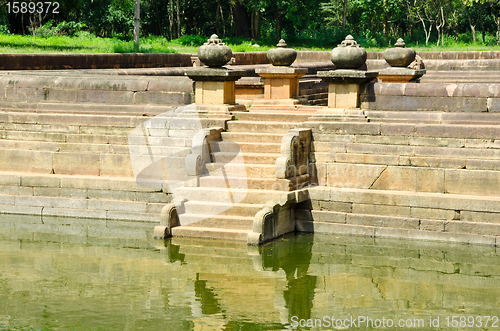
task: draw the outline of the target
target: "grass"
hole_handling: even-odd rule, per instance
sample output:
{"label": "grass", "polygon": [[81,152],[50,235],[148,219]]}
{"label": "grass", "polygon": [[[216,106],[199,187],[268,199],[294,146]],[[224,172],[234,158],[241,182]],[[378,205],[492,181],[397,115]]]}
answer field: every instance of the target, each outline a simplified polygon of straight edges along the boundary
{"label": "grass", "polygon": [[[132,41],[125,41],[118,38],[104,38],[96,37],[87,32],[80,32],[76,37],[65,36],[53,36],[44,38],[40,37],[0,34],[0,53],[127,53],[136,52]],[[170,41],[163,37],[151,36],[140,39],[140,46],[138,52],[143,53],[196,53],[202,40],[206,40],[208,38],[187,36]],[[407,45],[418,52],[433,51],[500,51],[500,45],[488,46],[479,44],[454,43],[450,45],[438,47],[434,44],[426,46],[418,45]],[[272,43],[258,42],[236,38],[222,39],[235,52],[266,51],[276,46]],[[298,50],[308,50],[331,51],[332,48],[314,47],[304,44],[298,43],[288,45]],[[387,47],[365,47],[368,52],[384,51]]]}

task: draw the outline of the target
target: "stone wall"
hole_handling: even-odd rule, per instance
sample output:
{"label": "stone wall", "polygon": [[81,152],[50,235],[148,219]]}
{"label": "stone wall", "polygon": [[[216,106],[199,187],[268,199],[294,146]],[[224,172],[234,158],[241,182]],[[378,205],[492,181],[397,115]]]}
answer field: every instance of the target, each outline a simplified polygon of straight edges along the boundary
{"label": "stone wall", "polygon": [[[15,54],[0,54],[0,70],[52,70],[75,69],[108,69],[131,68],[192,67],[191,53],[178,54],[164,53],[134,54]],[[500,65],[500,52],[496,51],[484,52],[419,52],[418,54],[424,59],[427,69],[436,70],[470,70],[476,68],[483,71],[487,68],[494,68],[499,71]],[[235,65],[269,64],[267,59],[266,52],[234,52]],[[296,63],[317,62],[330,62],[330,51],[298,51]],[[378,68],[386,65],[383,59],[383,52],[368,52],[368,68]]]}
{"label": "stone wall", "polygon": [[[478,83],[444,83],[428,83],[424,84],[408,83],[371,83],[361,86],[360,95],[361,108],[365,109],[374,110],[409,111],[431,111],[471,113],[496,113],[491,115],[496,116],[500,110],[500,88],[498,84]],[[463,115],[461,120],[472,120],[471,116]],[[452,116],[447,114],[443,114],[444,118]],[[429,114],[429,120],[433,114]]]}

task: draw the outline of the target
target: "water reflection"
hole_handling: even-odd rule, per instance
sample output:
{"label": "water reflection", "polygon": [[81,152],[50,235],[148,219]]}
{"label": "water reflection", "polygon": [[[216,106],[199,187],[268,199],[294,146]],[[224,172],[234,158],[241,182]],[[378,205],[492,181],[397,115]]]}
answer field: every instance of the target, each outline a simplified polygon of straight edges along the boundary
{"label": "water reflection", "polygon": [[[342,329],[324,325],[326,320],[364,316],[374,319],[421,319],[425,322],[418,330],[438,330],[455,329],[446,325],[445,316],[497,316],[500,297],[500,261],[494,247],[398,241],[356,237],[305,235],[289,236],[260,247],[251,247],[237,243],[176,239],[164,241],[105,239],[57,236],[57,240],[37,240],[22,232],[2,231],[0,226],[0,265],[2,269],[0,277],[0,330],[274,330],[293,329],[294,321],[303,321],[303,325],[321,319],[323,327],[297,329]],[[440,318],[439,327],[431,325],[429,317]],[[494,330],[490,327],[468,328]],[[355,329],[370,329],[359,325]]]}

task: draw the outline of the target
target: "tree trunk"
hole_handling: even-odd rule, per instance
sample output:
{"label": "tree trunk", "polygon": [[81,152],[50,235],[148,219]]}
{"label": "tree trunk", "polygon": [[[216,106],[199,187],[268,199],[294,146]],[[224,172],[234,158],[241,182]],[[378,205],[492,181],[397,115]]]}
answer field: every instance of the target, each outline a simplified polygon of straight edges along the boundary
{"label": "tree trunk", "polygon": [[181,36],[181,26],[180,13],[180,9],[179,0],[176,1],[177,13],[177,38],[180,38]]}
{"label": "tree trunk", "polygon": [[218,0],[217,5],[216,16],[216,20],[215,24],[216,28],[216,33],[220,38],[220,30],[219,26],[220,14],[221,0]]}
{"label": "tree trunk", "polygon": [[174,25],[173,18],[173,0],[170,0],[169,5],[170,5],[169,12],[169,20],[170,36],[170,40],[172,40],[174,35],[173,32]]}
{"label": "tree trunk", "polygon": [[251,26],[250,22],[250,18],[246,9],[240,2],[239,0],[235,0],[233,5],[232,3],[232,8],[235,26],[235,32],[236,36],[244,37],[250,39],[251,37],[250,26]]}
{"label": "tree trunk", "polygon": [[135,0],[134,15],[134,50],[138,52],[139,46],[140,24],[140,0]]}
{"label": "tree trunk", "polygon": [[387,0],[383,0],[383,34],[385,39],[389,38],[388,37],[388,29],[387,27],[388,21],[386,9],[387,5]]}
{"label": "tree trunk", "polygon": [[472,32],[473,38],[473,43],[476,44],[477,40],[476,30],[475,29],[475,25],[472,24],[472,19],[468,10],[466,6],[465,10],[469,23]]}
{"label": "tree trunk", "polygon": [[259,40],[261,35],[260,36],[261,24],[261,18],[260,11],[257,11],[253,10],[252,13],[251,19],[252,39],[255,40]]}
{"label": "tree trunk", "polygon": [[347,5],[347,0],[344,0],[343,14],[342,23],[342,31],[343,35],[345,34],[346,24]]}

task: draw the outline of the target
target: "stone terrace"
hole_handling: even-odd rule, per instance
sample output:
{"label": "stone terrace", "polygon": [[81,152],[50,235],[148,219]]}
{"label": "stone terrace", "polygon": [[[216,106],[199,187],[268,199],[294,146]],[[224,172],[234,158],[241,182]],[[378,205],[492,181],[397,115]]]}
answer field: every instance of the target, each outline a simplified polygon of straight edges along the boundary
{"label": "stone terrace", "polygon": [[[498,73],[473,71],[462,75],[450,70],[443,74],[429,70],[419,83],[368,83],[361,90],[361,104],[365,119],[352,122],[347,118],[328,121],[312,116],[318,107],[303,106],[287,111],[250,107],[247,114],[232,114],[239,119],[209,118],[203,120],[203,127],[220,126],[227,130],[221,134],[222,140],[240,144],[246,162],[254,164],[259,173],[252,177],[252,186],[259,189],[274,181],[272,166],[279,154],[279,141],[289,128],[311,128],[313,137],[314,171],[310,172],[315,187],[309,187],[309,201],[300,203],[295,213],[297,230],[321,233],[342,233],[372,236],[414,238],[488,244],[496,245],[500,233],[500,137]],[[162,77],[139,75],[108,75],[102,71],[97,75],[46,72],[26,73],[3,72],[0,76],[0,212],[5,213],[40,215],[40,219],[56,216],[106,219],[110,227],[139,228],[150,234],[164,205],[172,201],[169,188],[150,189],[138,186],[133,177],[128,146],[128,134],[144,120],[192,102],[192,83],[184,77]],[[184,120],[170,123],[168,138],[173,145],[182,148],[190,147],[194,132]],[[90,222],[73,221],[69,218],[56,218],[56,224],[78,224],[90,236],[99,234]],[[310,76],[309,86],[315,93],[314,76]],[[221,160],[229,156],[215,153],[213,158]],[[252,208],[254,212],[266,202],[262,201]],[[252,221],[233,214],[245,223]]]}

